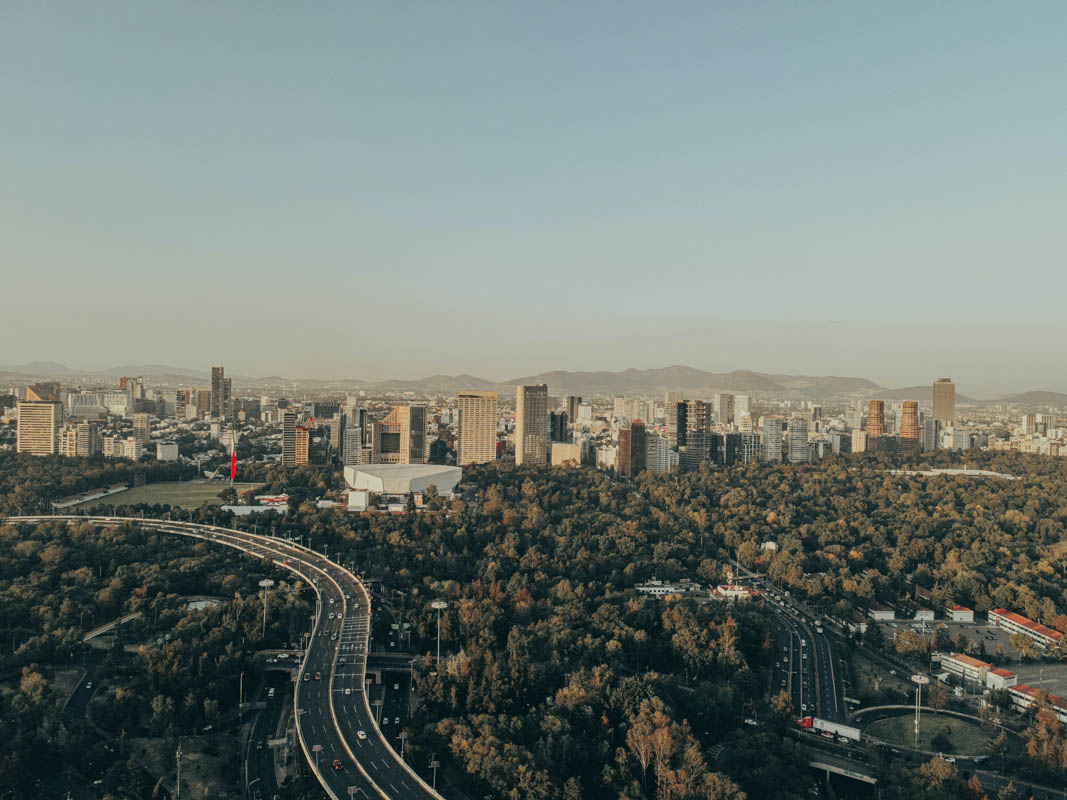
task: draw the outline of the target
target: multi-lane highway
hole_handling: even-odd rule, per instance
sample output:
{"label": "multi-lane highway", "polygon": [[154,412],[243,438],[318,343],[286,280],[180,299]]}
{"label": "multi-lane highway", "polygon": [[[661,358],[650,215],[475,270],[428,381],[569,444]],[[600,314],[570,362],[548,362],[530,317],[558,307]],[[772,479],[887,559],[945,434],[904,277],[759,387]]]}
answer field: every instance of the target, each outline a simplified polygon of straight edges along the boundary
{"label": "multi-lane highway", "polygon": [[315,589],[318,600],[316,615],[295,688],[294,705],[298,736],[306,757],[330,798],[342,800],[353,797],[371,800],[443,800],[440,796],[405,764],[378,727],[366,691],[366,662],[369,645],[371,600],[363,585],[352,573],[310,549],[289,542],[220,527],[183,522],[122,517],[39,516],[6,518],[9,523],[71,522],[104,524],[135,524],[148,529],[200,539],[232,547],[269,560],[299,575]]}

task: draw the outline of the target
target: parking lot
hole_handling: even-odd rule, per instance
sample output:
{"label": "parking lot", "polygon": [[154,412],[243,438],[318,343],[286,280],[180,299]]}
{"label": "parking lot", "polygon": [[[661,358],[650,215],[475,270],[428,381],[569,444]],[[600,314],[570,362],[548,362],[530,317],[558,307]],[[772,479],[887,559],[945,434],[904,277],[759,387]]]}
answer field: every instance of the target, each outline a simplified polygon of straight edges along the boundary
{"label": "parking lot", "polygon": [[891,641],[898,630],[909,630],[931,636],[938,626],[945,625],[950,638],[962,633],[969,642],[980,641],[987,660],[994,661],[1000,645],[1003,649],[1003,654],[1011,662],[1003,666],[1015,672],[1021,656],[1010,644],[1010,635],[1007,631],[993,627],[985,622],[975,623],[966,623],[943,620],[925,623],[925,630],[922,623],[911,620],[897,620],[891,623],[881,623],[886,640]]}
{"label": "parking lot", "polygon": [[1018,683],[1030,685],[1056,695],[1067,696],[1067,665],[1055,661],[1042,664],[1021,665],[1009,667],[1018,677]]}

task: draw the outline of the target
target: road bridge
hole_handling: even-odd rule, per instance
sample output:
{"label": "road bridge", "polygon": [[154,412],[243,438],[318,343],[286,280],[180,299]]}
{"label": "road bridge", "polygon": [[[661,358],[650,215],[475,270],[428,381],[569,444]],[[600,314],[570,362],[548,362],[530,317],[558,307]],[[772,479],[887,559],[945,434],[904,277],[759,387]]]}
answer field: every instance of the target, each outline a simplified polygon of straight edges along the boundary
{"label": "road bridge", "polygon": [[[178,521],[108,516],[45,516],[10,516],[4,521],[15,524],[67,523],[109,525],[132,525],[154,531],[189,537],[230,547],[267,560],[302,577],[317,594],[316,612],[309,642],[299,669],[294,695],[294,712],[299,743],[313,771],[331,800],[444,800],[394,751],[378,728],[364,688],[369,647],[371,600],[362,582],[348,570],[303,545],[223,527]],[[334,613],[331,620],[324,611],[327,607]],[[341,769],[331,767],[336,759]]]}

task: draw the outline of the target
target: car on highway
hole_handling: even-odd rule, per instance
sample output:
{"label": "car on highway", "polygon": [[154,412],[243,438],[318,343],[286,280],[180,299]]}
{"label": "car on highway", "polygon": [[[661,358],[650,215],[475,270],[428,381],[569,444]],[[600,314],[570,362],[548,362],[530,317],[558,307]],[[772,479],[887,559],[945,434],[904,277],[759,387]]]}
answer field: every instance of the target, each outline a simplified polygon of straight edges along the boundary
{"label": "car on highway", "polygon": [[332,763],[332,767],[335,772],[342,770],[342,765],[339,759],[334,759]]}
{"label": "car on highway", "polygon": [[399,683],[394,683],[393,688],[394,692],[395,691],[399,690]]}
{"label": "car on highway", "polygon": [[321,673],[317,672],[316,672],[314,676],[315,681],[320,681],[321,679]]}
{"label": "car on highway", "polygon": [[344,691],[344,694],[347,695],[351,695],[351,689],[350,687],[346,687]]}
{"label": "car on highway", "polygon": [[400,719],[399,717],[395,717],[394,720],[394,724],[399,725],[400,723]]}
{"label": "car on highway", "polygon": [[364,730],[359,730],[358,729],[357,734],[358,739],[363,740],[367,739],[367,735]]}
{"label": "car on highway", "polygon": [[310,674],[306,673],[305,673],[303,677],[303,680],[306,682],[310,681]]}

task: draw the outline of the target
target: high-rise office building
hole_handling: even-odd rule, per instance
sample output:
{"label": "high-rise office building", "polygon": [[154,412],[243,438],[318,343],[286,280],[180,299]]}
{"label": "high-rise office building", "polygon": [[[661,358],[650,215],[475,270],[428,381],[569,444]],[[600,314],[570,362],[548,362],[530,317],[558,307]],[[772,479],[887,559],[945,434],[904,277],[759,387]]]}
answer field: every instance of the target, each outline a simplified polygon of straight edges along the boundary
{"label": "high-rise office building", "polygon": [[357,466],[362,464],[363,442],[362,428],[357,424],[353,423],[350,417],[346,417],[343,427],[344,431],[343,437],[342,460],[344,466]]}
{"label": "high-rise office building", "polygon": [[[17,402],[18,420],[16,435],[16,452],[37,455],[52,455],[58,452],[58,428],[63,418],[63,405],[59,402],[47,400],[29,400]],[[34,397],[42,396],[35,392]]]}
{"label": "high-rise office building", "polygon": [[133,438],[137,441],[141,448],[143,453],[147,447],[150,436],[150,430],[149,415],[146,413],[135,413],[133,416]]}
{"label": "high-rise office building", "polygon": [[734,411],[735,419],[742,415],[751,415],[751,399],[749,395],[734,395]]}
{"label": "high-rise office building", "polygon": [[1024,435],[1032,435],[1037,433],[1037,415],[1033,413],[1027,413],[1022,415],[1021,427]]}
{"label": "high-rise office building", "polygon": [[100,453],[100,438],[98,428],[94,422],[87,421],[79,423],[75,427],[75,448],[77,456],[87,457]]}
{"label": "high-rise office building", "polygon": [[25,386],[25,395],[24,399],[29,402],[61,402],[62,398],[60,392],[60,383],[56,381],[45,381]]}
{"label": "high-rise office building", "polygon": [[515,419],[515,465],[520,466],[525,464],[534,465],[547,465],[548,445],[548,389],[546,384],[517,387]]}
{"label": "high-rise office building", "polygon": [[668,439],[664,436],[645,433],[646,447],[645,466],[652,474],[661,475],[678,465],[678,453],[670,449]]}
{"label": "high-rise office building", "polygon": [[292,408],[288,408],[282,411],[282,460],[281,462],[283,466],[291,467],[296,465],[296,425],[297,413]]}
{"label": "high-rise office building", "polygon": [[924,420],[922,430],[922,450],[925,452],[936,449],[940,446],[940,439],[941,433],[940,424],[935,418],[931,417]]}
{"label": "high-rise office building", "polygon": [[760,460],[762,452],[762,448],[760,435],[756,432],[740,432],[740,442],[737,456],[737,460],[742,463],[750,463]]}
{"label": "high-rise office building", "polygon": [[458,466],[487,463],[496,460],[496,451],[498,420],[498,393],[494,391],[480,391],[468,390],[459,393],[457,403],[457,432],[456,441]]}
{"label": "high-rise office building", "polygon": [[783,454],[783,437],[784,421],[780,416],[762,416],[762,460],[766,462],[778,462],[782,460]]}
{"label": "high-rise office building", "polygon": [[861,428],[852,429],[851,436],[851,453],[858,453],[866,452],[868,448],[868,442],[869,438],[867,432]]}
{"label": "high-rise office building", "polygon": [[566,395],[562,400],[560,409],[567,414],[569,423],[573,424],[579,420],[579,408],[582,403],[582,397],[574,395]]}
{"label": "high-rise office building", "polygon": [[310,430],[306,427],[301,425],[295,427],[295,440],[294,463],[295,466],[305,465],[309,464],[310,444]]}
{"label": "high-rise office building", "polygon": [[370,423],[371,435],[371,463],[384,464],[426,464],[426,430],[427,424],[426,407],[418,405],[395,406],[380,422]]}
{"label": "high-rise office building", "polygon": [[939,422],[942,429],[952,427],[955,419],[955,383],[949,378],[939,378],[933,384],[933,417]]}
{"label": "high-rise office building", "polygon": [[734,395],[727,393],[716,393],[713,398],[713,404],[716,422],[722,425],[731,425],[734,421]]}
{"label": "high-rise office building", "polygon": [[788,444],[787,449],[789,463],[807,463],[810,459],[810,453],[808,445],[808,431],[809,423],[807,414],[795,413],[791,417],[788,423],[787,440]]}
{"label": "high-rise office building", "polygon": [[569,419],[565,411],[549,412],[549,433],[551,442],[564,443],[570,442],[569,427]]}
{"label": "high-rise office building", "polygon": [[899,435],[901,447],[907,450],[920,450],[921,430],[919,423],[918,406],[917,401],[904,401],[902,408]]}
{"label": "high-rise office building", "polygon": [[[665,415],[669,446],[675,448],[684,443],[685,419],[679,420],[679,408],[684,417],[685,400],[683,392],[675,392],[667,391],[665,395]],[[679,443],[679,435],[683,441]]]}
{"label": "high-rise office building", "polygon": [[877,437],[885,435],[886,431],[885,422],[884,401],[871,399],[869,405],[867,419],[865,430],[868,435],[868,441]]}
{"label": "high-rise office building", "polygon": [[231,395],[232,385],[231,380],[224,377],[224,366],[211,366],[211,416],[221,420],[232,416],[232,399]]}
{"label": "high-rise office building", "polygon": [[646,468],[646,438],[645,427],[641,421],[635,421],[619,430],[618,445],[616,453],[616,472],[621,477],[634,477]]}

